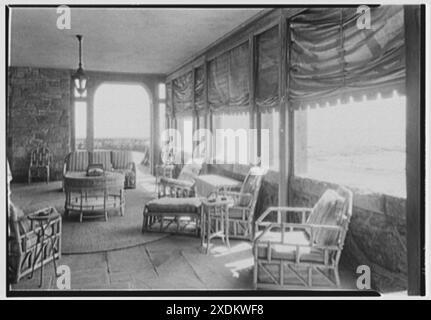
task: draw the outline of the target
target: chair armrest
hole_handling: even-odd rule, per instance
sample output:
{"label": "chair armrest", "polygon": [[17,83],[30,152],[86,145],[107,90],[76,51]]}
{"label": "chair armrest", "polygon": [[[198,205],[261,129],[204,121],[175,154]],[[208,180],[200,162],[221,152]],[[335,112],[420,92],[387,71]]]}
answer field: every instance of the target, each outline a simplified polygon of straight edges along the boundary
{"label": "chair armrest", "polygon": [[[264,223],[266,227],[265,227],[264,231],[257,236],[253,241],[253,245],[257,245],[260,243],[265,243],[282,244],[287,245],[285,244],[288,244],[283,242],[284,238],[284,236],[282,233],[281,240],[281,241],[262,240],[260,239],[272,229],[275,228],[282,228],[282,224],[272,223]],[[311,241],[309,244],[299,243],[289,242],[288,245],[296,246],[301,247],[306,247],[311,248],[312,246]]]}
{"label": "chair armrest", "polygon": [[248,204],[240,207],[249,207],[253,199],[253,195],[249,193],[243,193],[239,192],[227,191],[228,192],[223,192],[222,195],[233,198],[235,204],[238,204],[244,198],[247,203]]}
{"label": "chair armrest", "polygon": [[283,214],[287,217],[292,213],[301,213],[301,223],[304,223],[307,217],[312,210],[312,208],[300,207],[268,207],[264,212],[256,221],[256,223],[259,223],[263,221],[271,212],[277,212],[277,223],[281,223],[281,215]]}
{"label": "chair armrest", "polygon": [[310,224],[298,223],[283,223],[261,222],[256,222],[256,232],[260,226],[265,227],[264,231],[257,237],[256,236],[255,242],[259,242],[259,239],[265,234],[271,230],[275,228],[280,229],[282,234],[280,242],[273,242],[284,244],[283,240],[285,232],[290,232],[294,230],[301,230],[307,232],[310,236],[310,246],[317,248],[329,249],[332,247],[338,250],[341,247],[337,246],[320,246],[314,243],[314,236],[318,230],[327,230],[338,231],[340,235],[344,229],[340,226],[332,225]]}

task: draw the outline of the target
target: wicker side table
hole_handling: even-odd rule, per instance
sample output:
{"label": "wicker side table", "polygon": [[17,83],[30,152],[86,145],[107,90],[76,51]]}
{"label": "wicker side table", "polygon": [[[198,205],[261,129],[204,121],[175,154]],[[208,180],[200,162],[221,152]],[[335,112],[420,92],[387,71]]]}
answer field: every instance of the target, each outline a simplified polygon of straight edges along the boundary
{"label": "wicker side table", "polygon": [[230,248],[229,237],[229,225],[228,208],[233,205],[232,199],[219,196],[214,199],[203,198],[201,210],[202,210],[201,217],[201,245],[203,248],[206,243],[206,254],[210,253],[209,252],[209,248],[211,240],[216,237],[220,237],[225,244]]}

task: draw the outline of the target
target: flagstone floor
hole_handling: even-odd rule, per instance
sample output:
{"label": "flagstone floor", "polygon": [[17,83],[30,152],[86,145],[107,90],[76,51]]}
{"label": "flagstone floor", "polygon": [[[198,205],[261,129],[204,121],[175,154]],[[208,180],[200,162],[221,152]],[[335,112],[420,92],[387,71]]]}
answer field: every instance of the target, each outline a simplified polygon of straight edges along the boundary
{"label": "flagstone floor", "polygon": [[[56,266],[64,265],[70,268],[71,278],[71,289],[88,290],[113,290],[117,289],[126,290],[142,290],[155,289],[162,290],[166,289],[173,290],[230,289],[252,289],[252,267],[253,261],[250,242],[233,241],[230,249],[225,248],[221,242],[214,245],[209,256],[201,252],[199,239],[192,237],[179,235],[171,236],[149,244],[126,249],[90,254],[63,255]],[[52,263],[44,267],[44,281],[41,289],[57,289],[57,281]],[[12,289],[39,289],[40,270],[37,270],[32,279],[23,279],[17,284],[13,285]]]}
{"label": "flagstone floor", "polygon": [[[166,238],[144,245],[126,249],[97,253],[85,254],[63,255],[56,266],[64,265],[70,268],[72,290],[209,290],[245,290],[252,289],[252,276],[253,258],[251,252],[251,243],[243,241],[232,241],[230,250],[219,241],[215,240],[208,256],[201,251],[200,240],[196,237],[177,235],[173,235]],[[12,286],[12,290],[45,289],[57,290],[57,279],[54,274],[53,264],[51,263],[44,268],[44,279],[42,287],[38,287],[40,276],[40,270],[36,271],[32,279],[22,279],[19,283]],[[345,270],[341,270],[342,288],[349,289],[354,289],[354,281],[351,274]]]}

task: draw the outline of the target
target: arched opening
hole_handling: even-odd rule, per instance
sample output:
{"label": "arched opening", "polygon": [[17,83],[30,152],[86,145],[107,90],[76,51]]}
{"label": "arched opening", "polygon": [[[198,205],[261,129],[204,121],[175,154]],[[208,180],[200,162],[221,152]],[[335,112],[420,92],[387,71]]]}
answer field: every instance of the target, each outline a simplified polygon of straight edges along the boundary
{"label": "arched opening", "polygon": [[128,150],[132,151],[133,159],[136,165],[138,179],[144,175],[149,173],[150,169],[151,127],[151,100],[150,95],[144,86],[136,83],[121,83],[107,82],[100,85],[97,89],[94,96],[94,150]]}

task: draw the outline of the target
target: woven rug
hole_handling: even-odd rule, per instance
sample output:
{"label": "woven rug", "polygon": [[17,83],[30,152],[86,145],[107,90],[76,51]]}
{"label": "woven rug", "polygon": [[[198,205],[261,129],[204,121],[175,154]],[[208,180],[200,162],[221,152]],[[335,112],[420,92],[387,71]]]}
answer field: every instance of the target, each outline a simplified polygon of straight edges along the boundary
{"label": "woven rug", "polygon": [[[87,219],[80,223],[79,220],[79,213],[71,213],[67,219],[63,215],[62,225],[62,254],[69,254],[92,253],[126,248],[144,244],[161,239],[169,235],[166,233],[142,233],[141,231],[143,218],[142,213],[145,203],[149,200],[154,197],[154,193],[148,191],[140,186],[135,189],[129,189],[125,190],[126,202],[124,216],[120,216],[118,210],[109,210],[109,218],[107,222],[102,219]],[[27,213],[48,206],[54,206],[62,215],[64,212],[64,193],[60,191],[61,184],[57,182],[47,184],[41,183],[29,185],[17,185],[12,188],[12,199],[16,205],[22,208]]]}

